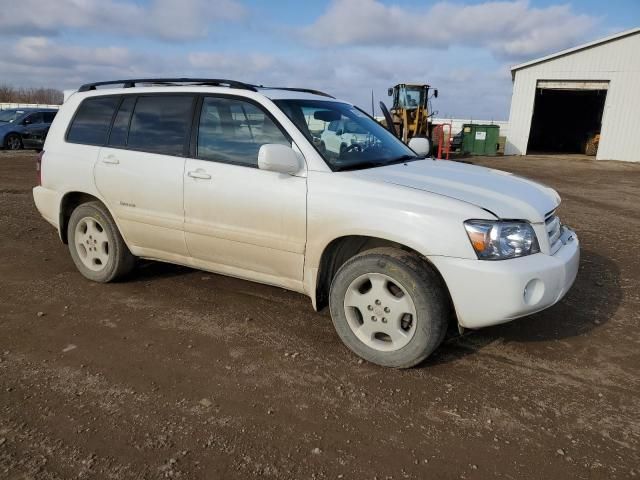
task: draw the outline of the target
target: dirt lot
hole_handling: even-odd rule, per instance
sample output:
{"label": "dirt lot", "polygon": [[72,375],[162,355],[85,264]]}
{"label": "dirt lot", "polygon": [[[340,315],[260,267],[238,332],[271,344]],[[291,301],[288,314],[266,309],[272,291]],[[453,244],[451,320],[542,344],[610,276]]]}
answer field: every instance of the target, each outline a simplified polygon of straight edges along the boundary
{"label": "dirt lot", "polygon": [[143,264],[127,282],[102,286],[81,279],[55,232],[35,211],[29,189],[35,180],[34,153],[0,154],[0,478],[68,479],[73,478],[182,478],[186,479],[311,478],[617,478],[640,477],[640,259],[637,236],[640,232],[640,166],[561,157],[479,159],[474,161],[538,179],[558,189],[564,200],[560,217],[576,229],[582,242],[582,263],[577,283],[566,299],[552,309],[516,322],[450,339],[422,367],[396,372],[360,362],[338,340],[327,313],[314,313],[308,298],[279,289],[183,268],[154,263]]}

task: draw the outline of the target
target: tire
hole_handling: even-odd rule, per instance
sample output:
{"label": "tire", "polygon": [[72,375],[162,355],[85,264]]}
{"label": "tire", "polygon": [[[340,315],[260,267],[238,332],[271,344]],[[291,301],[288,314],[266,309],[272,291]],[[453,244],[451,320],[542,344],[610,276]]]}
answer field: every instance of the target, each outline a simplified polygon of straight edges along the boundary
{"label": "tire", "polygon": [[14,133],[11,133],[5,137],[4,145],[5,149],[10,150],[19,150],[23,148],[23,144],[21,139],[19,135]]}
{"label": "tire", "polygon": [[117,280],[130,272],[135,264],[135,257],[131,254],[110,214],[104,205],[99,202],[90,202],[78,206],[72,213],[68,224],[67,235],[70,254],[77,268],[84,277],[95,282],[105,283]]}
{"label": "tire", "polygon": [[360,253],[343,264],[332,280],[329,300],[332,320],[337,333],[346,346],[363,359],[381,366],[396,368],[407,368],[417,365],[430,355],[440,344],[446,335],[450,312],[448,295],[440,277],[426,262],[413,253],[393,248],[377,248]]}

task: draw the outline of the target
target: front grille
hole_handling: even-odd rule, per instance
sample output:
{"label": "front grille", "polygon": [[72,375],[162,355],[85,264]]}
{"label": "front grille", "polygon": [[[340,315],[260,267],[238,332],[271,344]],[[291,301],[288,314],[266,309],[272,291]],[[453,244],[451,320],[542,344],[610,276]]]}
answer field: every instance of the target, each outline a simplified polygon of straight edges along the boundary
{"label": "front grille", "polygon": [[561,246],[561,241],[560,241],[562,226],[559,217],[555,214],[555,210],[548,213],[545,218],[545,223],[547,234],[548,234],[551,254],[554,254]]}

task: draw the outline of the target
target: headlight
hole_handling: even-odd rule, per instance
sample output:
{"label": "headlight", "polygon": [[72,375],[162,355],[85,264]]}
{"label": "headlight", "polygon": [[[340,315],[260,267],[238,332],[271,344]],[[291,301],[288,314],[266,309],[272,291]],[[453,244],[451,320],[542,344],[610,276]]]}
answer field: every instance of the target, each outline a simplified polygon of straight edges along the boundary
{"label": "headlight", "polygon": [[469,220],[463,223],[472,245],[479,259],[486,260],[499,260],[520,257],[540,252],[536,235],[530,224],[525,222],[503,221]]}

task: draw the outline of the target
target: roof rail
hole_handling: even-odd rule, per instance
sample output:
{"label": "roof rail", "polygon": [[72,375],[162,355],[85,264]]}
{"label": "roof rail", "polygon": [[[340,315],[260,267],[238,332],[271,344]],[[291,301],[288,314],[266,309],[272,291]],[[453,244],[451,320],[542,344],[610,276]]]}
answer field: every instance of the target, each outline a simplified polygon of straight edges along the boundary
{"label": "roof rail", "polygon": [[268,89],[274,89],[288,91],[292,91],[308,93],[326,97],[331,98],[335,98],[334,96],[318,90],[304,88],[286,87],[264,87],[260,86],[261,88]]}
{"label": "roof rail", "polygon": [[171,85],[182,83],[187,83],[199,85],[216,86],[226,86],[230,88],[242,89],[246,90],[257,91],[256,87],[250,84],[245,83],[233,80],[221,79],[199,78],[145,78],[141,79],[131,79],[107,81],[88,83],[81,86],[78,90],[80,92],[95,90],[97,86],[116,85],[121,84],[123,88],[130,88],[134,87],[139,83],[145,83]]}

